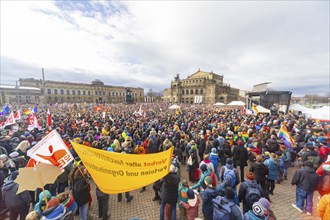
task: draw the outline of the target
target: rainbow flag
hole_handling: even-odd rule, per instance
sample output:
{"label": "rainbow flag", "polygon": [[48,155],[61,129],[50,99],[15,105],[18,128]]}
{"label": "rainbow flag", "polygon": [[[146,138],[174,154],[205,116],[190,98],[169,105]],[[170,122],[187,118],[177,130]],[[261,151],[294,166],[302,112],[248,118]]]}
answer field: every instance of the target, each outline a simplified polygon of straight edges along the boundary
{"label": "rainbow flag", "polygon": [[290,134],[287,130],[286,126],[284,125],[282,125],[279,132],[278,137],[282,140],[285,145],[286,146],[290,148],[291,149],[295,148],[296,146],[293,139]]}
{"label": "rainbow flag", "polygon": [[251,109],[253,115],[257,115],[259,113],[257,109],[257,106],[254,104],[252,104]]}
{"label": "rainbow flag", "polygon": [[23,112],[25,115],[29,115],[33,112],[29,109],[25,109],[27,110],[23,110]]}

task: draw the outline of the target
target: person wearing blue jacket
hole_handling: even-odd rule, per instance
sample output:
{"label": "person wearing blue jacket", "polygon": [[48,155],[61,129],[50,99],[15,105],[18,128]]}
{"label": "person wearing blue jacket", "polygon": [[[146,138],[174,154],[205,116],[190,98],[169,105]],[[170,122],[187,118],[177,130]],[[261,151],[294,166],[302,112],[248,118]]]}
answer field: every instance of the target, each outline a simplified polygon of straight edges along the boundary
{"label": "person wearing blue jacket", "polygon": [[275,187],[275,181],[277,180],[278,176],[278,161],[277,163],[278,158],[277,158],[276,154],[271,153],[270,158],[264,161],[264,163],[268,168],[268,174],[266,177],[268,181],[269,185],[268,184],[269,189],[269,193],[272,195],[273,195]]}
{"label": "person wearing blue jacket", "polygon": [[218,165],[220,161],[220,159],[217,152],[216,148],[212,148],[210,155],[210,158],[209,156],[211,163],[212,163],[214,168],[214,172],[217,178],[217,181],[220,181],[220,177],[219,172]]}
{"label": "person wearing blue jacket", "polygon": [[204,216],[204,219],[209,220],[213,220],[213,206],[212,201],[218,194],[218,193],[215,187],[212,186],[212,178],[209,176],[207,176],[204,181],[205,186],[206,184],[206,189],[203,191],[202,196],[202,212]]}

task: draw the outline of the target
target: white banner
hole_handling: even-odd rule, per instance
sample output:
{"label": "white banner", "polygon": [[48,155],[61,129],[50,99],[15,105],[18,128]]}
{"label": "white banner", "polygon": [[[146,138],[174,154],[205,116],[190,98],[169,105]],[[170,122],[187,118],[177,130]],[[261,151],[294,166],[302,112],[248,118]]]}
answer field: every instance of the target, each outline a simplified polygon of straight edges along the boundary
{"label": "white banner", "polygon": [[60,135],[58,134],[56,130],[54,130],[47,135],[31,149],[27,151],[27,155],[36,161],[48,164],[51,164],[55,166],[60,166],[58,167],[63,168],[67,166],[73,159],[73,157],[63,141]]}

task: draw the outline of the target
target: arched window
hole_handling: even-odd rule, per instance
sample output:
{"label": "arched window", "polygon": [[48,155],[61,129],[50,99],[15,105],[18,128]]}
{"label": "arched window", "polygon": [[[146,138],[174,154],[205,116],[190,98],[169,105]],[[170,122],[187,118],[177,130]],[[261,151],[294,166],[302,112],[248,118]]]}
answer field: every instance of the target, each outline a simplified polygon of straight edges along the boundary
{"label": "arched window", "polygon": [[58,94],[58,90],[56,89],[54,89],[54,94]]}
{"label": "arched window", "polygon": [[98,95],[98,91],[95,91],[95,95]]}
{"label": "arched window", "polygon": [[196,89],[195,92],[195,94],[198,94],[198,89]]}
{"label": "arched window", "polygon": [[182,90],[182,95],[184,95],[184,90]]}
{"label": "arched window", "polygon": [[189,94],[189,90],[187,88],[186,93],[187,94]]}
{"label": "arched window", "polygon": [[63,96],[64,94],[64,90],[62,88],[60,92]]}
{"label": "arched window", "polygon": [[200,92],[200,94],[203,94],[203,89],[201,89]]}
{"label": "arched window", "polygon": [[47,89],[47,93],[50,94],[51,94],[51,89]]}
{"label": "arched window", "polygon": [[193,89],[191,89],[190,94],[193,94]]}
{"label": "arched window", "polygon": [[81,91],[83,92],[83,95],[87,95],[86,94],[85,90]]}
{"label": "arched window", "polygon": [[75,90],[72,90],[72,95],[75,95]]}
{"label": "arched window", "polygon": [[68,90],[66,91],[67,95],[70,95],[70,90]]}
{"label": "arched window", "polygon": [[88,95],[91,95],[91,93],[92,92],[88,91]]}
{"label": "arched window", "polygon": [[81,95],[81,91],[79,89],[77,92],[78,95]]}

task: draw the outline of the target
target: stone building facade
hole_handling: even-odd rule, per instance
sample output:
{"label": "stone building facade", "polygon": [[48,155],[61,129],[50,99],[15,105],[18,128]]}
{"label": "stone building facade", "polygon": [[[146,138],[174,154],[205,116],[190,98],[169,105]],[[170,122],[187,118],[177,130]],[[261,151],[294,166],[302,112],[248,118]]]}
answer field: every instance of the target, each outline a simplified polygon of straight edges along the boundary
{"label": "stone building facade", "polygon": [[185,79],[180,79],[178,74],[171,83],[171,88],[164,89],[163,95],[162,102],[175,103],[187,103],[191,104],[195,103],[212,104],[219,102],[228,103],[235,100],[238,100],[239,96],[239,89],[233,88],[230,85],[223,82],[223,76],[216,74],[212,72],[206,72],[198,70],[198,71],[189,76]]}
{"label": "stone building facade", "polygon": [[0,88],[0,104],[17,103],[15,104],[22,103],[39,103],[43,100],[42,91],[40,88],[21,86],[17,86],[1,85]]}
{"label": "stone building facade", "polygon": [[89,103],[93,102],[102,103],[125,103],[128,96],[132,98],[134,102],[138,103],[144,101],[144,88],[138,88],[117,86],[105,85],[102,81],[98,80],[94,80],[91,84],[55,81],[45,80],[45,84],[43,87],[43,81],[41,80],[30,78],[21,78],[19,80],[20,86],[33,87],[41,89],[45,88],[45,96],[47,100],[47,103],[81,103],[85,102]]}

